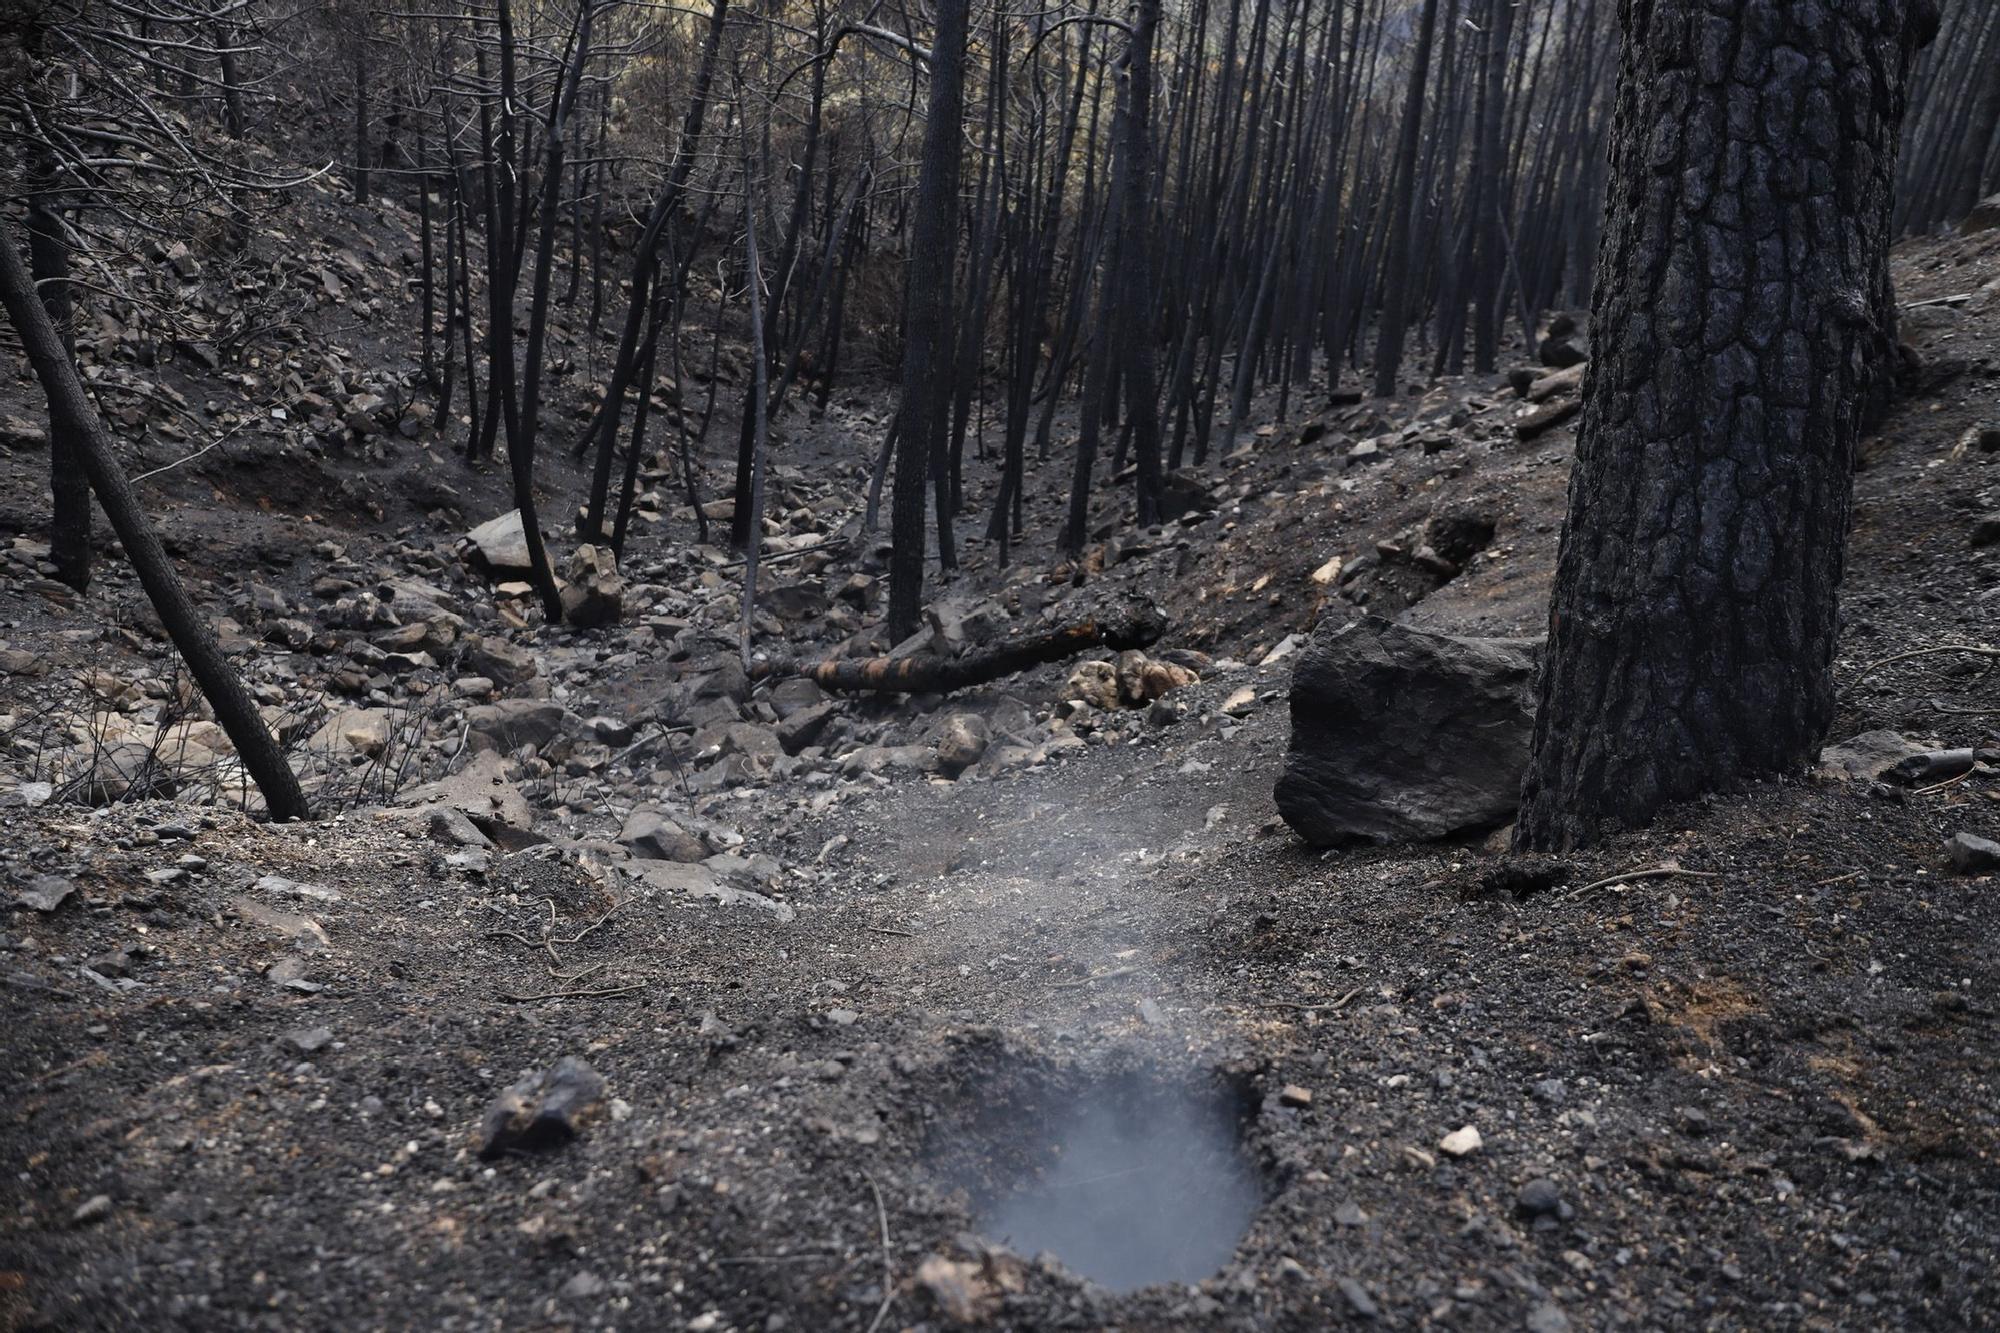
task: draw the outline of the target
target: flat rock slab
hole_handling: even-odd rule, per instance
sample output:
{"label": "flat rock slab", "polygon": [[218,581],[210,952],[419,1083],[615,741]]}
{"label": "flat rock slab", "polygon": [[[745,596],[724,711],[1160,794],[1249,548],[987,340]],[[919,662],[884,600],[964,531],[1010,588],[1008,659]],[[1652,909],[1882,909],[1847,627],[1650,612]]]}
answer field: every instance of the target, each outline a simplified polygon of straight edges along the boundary
{"label": "flat rock slab", "polygon": [[1513,818],[1532,736],[1538,639],[1465,638],[1424,630],[1372,616],[1342,626],[1323,621],[1297,664],[1291,692],[1292,736],[1274,798],[1284,819],[1315,846],[1440,838],[1503,825]]}

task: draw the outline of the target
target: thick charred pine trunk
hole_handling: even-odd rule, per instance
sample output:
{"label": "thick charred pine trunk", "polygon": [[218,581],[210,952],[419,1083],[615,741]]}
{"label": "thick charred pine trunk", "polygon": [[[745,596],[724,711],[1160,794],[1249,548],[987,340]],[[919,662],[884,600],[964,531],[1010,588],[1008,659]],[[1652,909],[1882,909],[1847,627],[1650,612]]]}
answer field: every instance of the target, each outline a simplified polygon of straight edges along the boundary
{"label": "thick charred pine trunk", "polygon": [[[941,458],[948,417],[952,355],[953,279],[962,134],[963,82],[968,15],[968,0],[939,0],[926,128],[915,205],[905,299],[905,338],[900,435],[896,449],[891,534],[890,587],[887,626],[891,639],[899,640],[914,632],[921,604],[925,547],[925,485],[935,459]],[[949,492],[941,496],[940,539],[949,544]]]}
{"label": "thick charred pine trunk", "polygon": [[48,400],[51,418],[75,443],[78,457],[158,616],[264,798],[269,813],[276,819],[302,818],[311,813],[299,783],[249,695],[183,585],[116,458],[109,435],[23,265],[10,229],[0,220],[0,298]]}
{"label": "thick charred pine trunk", "polygon": [[1809,6],[1761,0],[1725,10],[1696,0],[1622,0],[1624,44],[1593,314],[1594,349],[1554,593],[1533,750],[1515,842],[1524,849],[1562,849],[1590,841],[1604,825],[1643,823],[1668,803],[1727,788],[1746,777],[1797,771],[1813,758],[1833,713],[1832,659],[1860,409],[1881,337],[1873,294],[1885,285],[1896,152],[1910,58],[1935,25],[1931,0],[1826,0]]}

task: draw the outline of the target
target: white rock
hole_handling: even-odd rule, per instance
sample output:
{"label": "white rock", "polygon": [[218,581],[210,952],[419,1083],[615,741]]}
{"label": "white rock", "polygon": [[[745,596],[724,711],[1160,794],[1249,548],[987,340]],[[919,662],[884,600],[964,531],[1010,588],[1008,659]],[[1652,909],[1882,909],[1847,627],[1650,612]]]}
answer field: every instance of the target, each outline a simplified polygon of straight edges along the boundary
{"label": "white rock", "polygon": [[1478,1129],[1471,1125],[1467,1125],[1446,1135],[1439,1142],[1439,1148],[1448,1155],[1461,1158],[1477,1151],[1483,1146],[1483,1139]]}

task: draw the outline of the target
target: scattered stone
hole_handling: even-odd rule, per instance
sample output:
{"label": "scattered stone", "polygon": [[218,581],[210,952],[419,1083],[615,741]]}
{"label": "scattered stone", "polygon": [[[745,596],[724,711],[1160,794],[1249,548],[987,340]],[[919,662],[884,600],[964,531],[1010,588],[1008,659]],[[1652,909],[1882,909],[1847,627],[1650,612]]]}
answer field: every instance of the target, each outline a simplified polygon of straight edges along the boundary
{"label": "scattered stone", "polygon": [[960,1324],[982,1323],[997,1312],[1005,1293],[1021,1290],[1022,1282],[1018,1264],[999,1262],[980,1263],[953,1260],[942,1255],[932,1254],[919,1265],[914,1278],[915,1284],[947,1319]]}
{"label": "scattered stone", "polygon": [[524,833],[532,829],[535,815],[522,792],[506,776],[504,761],[491,749],[477,752],[460,772],[414,789],[403,798],[405,804],[416,805],[442,804],[465,814],[475,826],[490,833],[503,829]]}
{"label": "scattered stone", "polygon": [[520,511],[516,509],[474,527],[467,535],[478,560],[490,574],[528,572],[531,567],[526,536]]}
{"label": "scattered stone", "polygon": [[645,859],[686,863],[700,862],[712,853],[701,837],[661,811],[641,807],[626,817],[617,840],[628,847],[634,855]]}
{"label": "scattered stone", "polygon": [[630,744],[635,736],[634,727],[623,719],[600,715],[589,718],[584,725],[594,738],[607,746],[620,748]]}
{"label": "scattered stone", "polygon": [[466,641],[463,654],[463,665],[471,673],[503,687],[514,687],[526,682],[538,673],[538,665],[532,653],[506,640],[490,636],[473,636]]}
{"label": "scattered stone", "polygon": [[68,879],[53,875],[35,875],[18,894],[20,903],[31,910],[42,913],[55,912],[75,891],[75,884]]}
{"label": "scattered stone", "polygon": [[563,1284],[560,1294],[564,1299],[579,1300],[589,1300],[601,1295],[608,1290],[608,1285],[604,1280],[585,1270],[574,1275]]}
{"label": "scattered stone", "polygon": [[1119,699],[1128,704],[1142,706],[1150,703],[1173,691],[1199,682],[1198,674],[1186,667],[1172,662],[1151,659],[1137,649],[1120,653],[1114,665]]}
{"label": "scattered stone", "polygon": [[1516,1210],[1522,1217],[1531,1218],[1557,1215],[1564,1209],[1565,1205],[1559,1188],[1554,1181],[1547,1178],[1537,1178],[1524,1185],[1516,1199]]}
{"label": "scattered stone", "polygon": [[610,549],[586,544],[578,547],[564,570],[565,583],[560,594],[565,622],[573,628],[591,628],[616,623],[622,615],[624,583]]}
{"label": "scattered stone", "polygon": [[1312,845],[1445,837],[1503,825],[1513,819],[1532,734],[1537,640],[1467,638],[1441,634],[1370,616],[1342,626],[1323,620],[1295,669],[1291,693],[1292,735],[1275,799],[1286,822]]}
{"label": "scattered stone", "polygon": [[836,701],[826,701],[795,710],[788,715],[782,714],[776,735],[781,748],[787,755],[796,755],[819,741],[841,709]]}
{"label": "scattered stone", "polygon": [[1333,1218],[1337,1225],[1350,1228],[1357,1228],[1367,1225],[1369,1217],[1359,1205],[1350,1200],[1342,1203],[1335,1208]]}
{"label": "scattered stone", "polygon": [[1235,690],[1222,702],[1221,711],[1230,717],[1243,718],[1255,709],[1257,702],[1257,695],[1254,687],[1245,686]]}
{"label": "scattered stone", "polygon": [[99,1194],[93,1196],[77,1207],[72,1214],[72,1222],[79,1226],[91,1225],[102,1221],[109,1217],[113,1210],[113,1202],[109,1194]]}
{"label": "scattered stone", "polygon": [[343,900],[343,895],[337,890],[327,886],[306,882],[296,881],[284,876],[268,875],[259,878],[251,887],[254,891],[270,896],[299,898],[324,903],[336,903]]}
{"label": "scattered stone", "polygon": [[604,1100],[606,1081],[586,1062],[566,1055],[547,1070],[527,1077],[505,1090],[485,1111],[477,1140],[477,1155],[487,1160],[509,1152],[539,1151],[557,1147],[577,1137]]}
{"label": "scattered stone", "polygon": [[280,1042],[300,1054],[312,1055],[328,1046],[333,1040],[334,1035],[330,1027],[322,1027],[291,1029],[282,1035]]}
{"label": "scattered stone", "polygon": [[1314,1095],[1311,1089],[1295,1084],[1284,1085],[1279,1094],[1280,1104],[1290,1107],[1301,1108],[1312,1106]]}
{"label": "scattered stone", "polygon": [[1336,1284],[1357,1318],[1373,1321],[1380,1316],[1379,1307],[1360,1282],[1350,1277],[1338,1278]]}
{"label": "scattered stone", "polygon": [[1945,850],[1951,868],[1959,875],[1984,875],[2000,872],[2000,843],[1965,831],[1960,831],[1946,841]]}
{"label": "scattered stone", "polygon": [[1562,1310],[1552,1303],[1543,1302],[1536,1305],[1529,1313],[1525,1322],[1526,1333],[1567,1333],[1572,1325]]}
{"label": "scattered stone", "polygon": [[545,746],[563,731],[569,715],[560,704],[547,700],[525,699],[506,699],[489,704],[475,705],[466,711],[467,745],[474,750],[484,749],[510,752],[524,745]]}
{"label": "scattered stone", "polygon": [[1119,702],[1119,690],[1116,669],[1112,662],[1092,660],[1080,663],[1070,672],[1065,684],[1064,699],[1080,701],[1107,712],[1115,710]]}
{"label": "scattered stone", "polygon": [[491,841],[461,809],[441,805],[432,807],[426,812],[426,829],[431,838],[445,845],[485,851],[493,846]]}
{"label": "scattered stone", "polygon": [[956,713],[947,716],[932,728],[930,740],[936,751],[938,765],[944,773],[954,777],[979,761],[989,744],[990,734],[986,721],[976,714]]}
{"label": "scattered stone", "polygon": [[1462,1158],[1478,1151],[1483,1145],[1483,1139],[1478,1129],[1471,1125],[1467,1125],[1444,1136],[1439,1142],[1439,1148],[1448,1155],[1457,1158]]}

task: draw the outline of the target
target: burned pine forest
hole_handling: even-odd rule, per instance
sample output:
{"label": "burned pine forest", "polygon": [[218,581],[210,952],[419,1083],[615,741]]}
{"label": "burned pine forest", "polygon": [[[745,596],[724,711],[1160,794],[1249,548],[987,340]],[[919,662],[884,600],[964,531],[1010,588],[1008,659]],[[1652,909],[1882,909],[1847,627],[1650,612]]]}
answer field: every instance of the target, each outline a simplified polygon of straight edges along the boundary
{"label": "burned pine forest", "polygon": [[2000,3],[1950,0],[0,0],[0,1150],[0,1330],[1209,1330],[1986,1329],[2000,1318]]}

